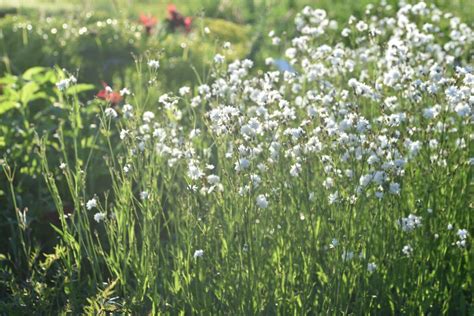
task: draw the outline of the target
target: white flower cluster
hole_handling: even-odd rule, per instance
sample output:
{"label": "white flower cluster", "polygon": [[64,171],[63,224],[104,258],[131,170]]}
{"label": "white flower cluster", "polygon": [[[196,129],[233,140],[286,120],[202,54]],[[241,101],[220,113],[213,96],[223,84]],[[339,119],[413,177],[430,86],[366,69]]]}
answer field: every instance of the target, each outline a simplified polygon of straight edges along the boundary
{"label": "white flower cluster", "polygon": [[88,210],[90,210],[97,207],[97,200],[94,198],[90,199],[86,204],[87,211]]}
{"label": "white flower cluster", "polygon": [[[323,198],[317,201],[328,207],[362,202],[385,203],[404,197],[404,188],[423,162],[427,174],[434,168],[443,168],[455,164],[472,164],[467,145],[472,139],[474,95],[474,77],[465,48],[474,45],[474,33],[470,27],[456,18],[422,2],[416,5],[404,4],[394,16],[387,5],[382,5],[378,13],[364,21],[351,17],[347,28],[339,30],[336,22],[329,19],[324,10],[305,8],[295,19],[297,34],[285,52],[292,70],[276,70],[276,58],[267,59],[269,70],[260,74],[252,74],[253,61],[238,60],[226,65],[224,55],[215,55],[214,62],[220,65],[212,80],[197,87],[194,91],[188,87],[182,87],[177,94],[167,93],[159,97],[159,104],[173,115],[164,116],[146,110],[136,124],[120,131],[120,137],[133,154],[152,151],[185,179],[190,191],[206,195],[231,190],[238,196],[244,196],[261,210],[278,203],[278,189],[302,183]],[[409,232],[421,226],[421,217],[411,214],[399,220],[400,229]],[[122,111],[125,119],[134,118],[133,106],[125,104]],[[274,45],[280,45],[280,38],[273,31],[269,35]],[[463,152],[459,162],[449,156],[452,151]],[[406,245],[401,252],[408,256],[413,254],[412,245]],[[467,233],[461,233],[459,246],[465,245]],[[132,170],[128,161],[124,161],[123,170]],[[193,124],[180,124],[180,120],[192,120]],[[370,273],[377,267],[374,263],[367,267]]]}
{"label": "white flower cluster", "polygon": [[421,219],[422,218],[415,215],[411,214],[409,216],[405,218],[401,218],[399,221],[399,225],[401,226],[402,230],[407,232],[412,231],[418,227],[422,226]]}
{"label": "white flower cluster", "polygon": [[457,233],[459,239],[456,243],[457,246],[463,248],[467,247],[466,246],[467,239],[469,235],[468,231],[465,229],[459,229]]}
{"label": "white flower cluster", "polygon": [[66,78],[56,83],[56,87],[61,91],[63,91],[76,83],[77,83],[77,79],[73,76],[72,75],[68,78]]}
{"label": "white flower cluster", "polygon": [[160,62],[157,60],[149,60],[147,64],[150,68],[155,70],[159,68],[160,66]]}

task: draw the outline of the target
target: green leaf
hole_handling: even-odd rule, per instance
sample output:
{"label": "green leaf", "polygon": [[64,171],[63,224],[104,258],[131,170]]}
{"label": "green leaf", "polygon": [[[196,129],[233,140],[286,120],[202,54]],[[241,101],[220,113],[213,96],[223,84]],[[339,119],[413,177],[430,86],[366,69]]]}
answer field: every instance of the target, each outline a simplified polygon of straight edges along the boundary
{"label": "green leaf", "polygon": [[26,105],[27,104],[32,100],[35,98],[35,94],[39,89],[39,87],[37,83],[33,82],[28,82],[28,83],[24,85],[20,92],[21,96],[20,99],[22,104]]}
{"label": "green leaf", "polygon": [[22,77],[24,77],[22,78],[29,81],[34,79],[33,78],[33,77],[38,74],[45,71],[45,68],[43,67],[32,67],[24,72]]}
{"label": "green leaf", "polygon": [[7,85],[15,84],[17,82],[18,78],[15,76],[8,74],[6,74],[5,77],[0,78],[0,84]]}
{"label": "green leaf", "polygon": [[3,92],[4,92],[4,94],[0,96],[1,100],[20,101],[20,96],[19,91],[15,90],[17,88],[11,87],[6,87]]}
{"label": "green leaf", "polygon": [[323,284],[327,284],[329,279],[328,278],[328,277],[323,270],[321,266],[318,265],[319,271],[317,273],[318,278],[321,283]]}
{"label": "green leaf", "polygon": [[94,90],[95,88],[96,87],[92,84],[77,84],[75,85],[70,87],[66,90],[66,94],[68,95],[72,95],[81,93],[87,91]]}
{"label": "green leaf", "polygon": [[[0,115],[12,109],[17,108],[21,105],[17,104],[19,103],[9,100],[0,103]],[[1,144],[1,138],[0,140],[0,146]]]}
{"label": "green leaf", "polygon": [[296,301],[300,309],[303,305],[300,297],[299,295],[297,296],[296,297]]}
{"label": "green leaf", "polygon": [[49,98],[48,94],[47,94],[44,92],[39,92],[35,94],[29,101],[30,102],[40,99],[47,99]]}

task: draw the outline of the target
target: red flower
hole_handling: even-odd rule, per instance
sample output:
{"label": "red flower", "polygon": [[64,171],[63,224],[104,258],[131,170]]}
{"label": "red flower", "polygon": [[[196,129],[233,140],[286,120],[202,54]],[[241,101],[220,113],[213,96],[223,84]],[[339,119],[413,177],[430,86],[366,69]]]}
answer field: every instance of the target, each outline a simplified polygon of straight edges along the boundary
{"label": "red flower", "polygon": [[191,17],[185,17],[177,11],[176,6],[173,4],[169,4],[167,8],[168,14],[168,19],[169,26],[172,31],[175,31],[177,28],[182,27],[187,31],[185,32],[190,32],[192,19]]}
{"label": "red flower", "polygon": [[176,6],[173,4],[168,4],[167,8],[168,14],[168,19],[172,20],[175,14],[180,14],[177,11]]}
{"label": "red flower", "polygon": [[186,17],[184,21],[184,26],[187,32],[190,32],[191,31],[191,27],[192,19],[191,17]]}
{"label": "red flower", "polygon": [[113,89],[104,82],[101,83],[104,87],[104,89],[99,91],[96,96],[101,99],[105,100],[113,105],[115,105],[119,103],[122,99],[122,97],[120,93],[112,90]]}
{"label": "red flower", "polygon": [[147,35],[148,34],[150,34],[153,28],[156,26],[157,22],[157,18],[150,15],[146,15],[142,13],[139,18],[140,23],[145,27]]}

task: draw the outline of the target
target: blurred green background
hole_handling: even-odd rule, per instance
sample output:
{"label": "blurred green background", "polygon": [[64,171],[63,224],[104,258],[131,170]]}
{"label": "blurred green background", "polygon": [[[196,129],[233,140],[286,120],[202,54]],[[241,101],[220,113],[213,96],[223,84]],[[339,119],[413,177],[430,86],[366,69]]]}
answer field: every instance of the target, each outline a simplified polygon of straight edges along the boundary
{"label": "blurred green background", "polygon": [[[366,5],[370,3],[376,3],[380,1],[360,0],[356,1],[346,0],[207,0],[173,1],[139,0],[71,0],[67,1],[35,0],[0,0],[1,9],[15,9],[20,11],[34,11],[40,14],[59,12],[103,10],[112,14],[121,14],[129,16],[146,11],[154,14],[160,18],[165,17],[167,5],[172,2],[182,9],[183,13],[191,14],[204,10],[208,15],[225,17],[237,21],[244,22],[251,18],[260,18],[264,15],[269,15],[290,13],[288,9],[298,9],[306,5],[323,8],[340,18],[363,11]],[[433,4],[465,18],[472,18],[474,2],[470,0],[437,0],[433,1],[426,1],[427,4]],[[386,2],[396,6],[399,1],[387,0]],[[258,10],[266,8],[264,12]],[[414,1],[404,1],[409,3]]]}

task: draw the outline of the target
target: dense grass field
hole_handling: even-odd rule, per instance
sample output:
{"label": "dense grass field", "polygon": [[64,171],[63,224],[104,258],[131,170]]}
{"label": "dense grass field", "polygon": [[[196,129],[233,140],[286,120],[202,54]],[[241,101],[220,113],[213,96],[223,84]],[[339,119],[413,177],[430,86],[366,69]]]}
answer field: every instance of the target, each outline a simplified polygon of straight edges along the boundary
{"label": "dense grass field", "polygon": [[0,233],[0,315],[373,315],[474,315],[473,189],[474,3],[466,0],[425,2],[403,1],[205,0],[180,2],[116,0],[78,1],[0,1]]}

